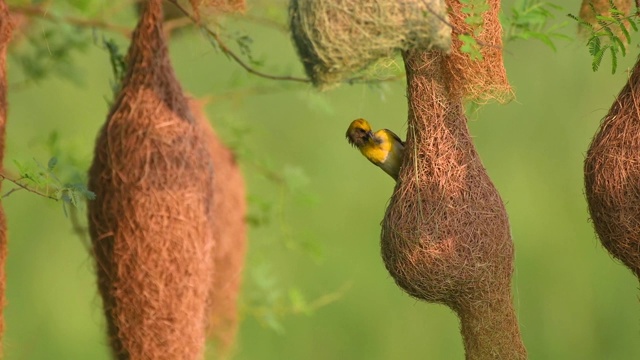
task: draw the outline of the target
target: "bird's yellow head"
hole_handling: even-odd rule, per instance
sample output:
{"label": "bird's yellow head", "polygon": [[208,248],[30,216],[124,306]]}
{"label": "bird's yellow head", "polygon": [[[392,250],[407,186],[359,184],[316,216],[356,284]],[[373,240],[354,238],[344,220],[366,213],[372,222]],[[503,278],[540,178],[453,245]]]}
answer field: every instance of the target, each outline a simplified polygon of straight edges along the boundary
{"label": "bird's yellow head", "polygon": [[349,143],[354,146],[359,148],[363,146],[373,137],[373,133],[370,124],[364,119],[360,118],[351,122],[351,123],[346,133],[346,137]]}

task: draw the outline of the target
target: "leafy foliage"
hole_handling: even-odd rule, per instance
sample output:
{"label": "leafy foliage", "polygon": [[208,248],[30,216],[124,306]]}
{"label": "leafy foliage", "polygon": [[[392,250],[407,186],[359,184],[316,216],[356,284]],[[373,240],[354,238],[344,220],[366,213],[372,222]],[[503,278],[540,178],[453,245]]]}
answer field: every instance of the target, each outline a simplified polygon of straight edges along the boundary
{"label": "leafy foliage", "polygon": [[577,22],[581,27],[589,32],[588,36],[587,45],[589,52],[592,57],[592,69],[594,72],[598,70],[607,52],[611,56],[612,74],[616,74],[619,55],[626,56],[627,50],[627,46],[631,44],[632,38],[629,28],[636,32],[638,31],[639,10],[637,9],[628,16],[617,8],[613,0],[610,0],[609,5],[608,15],[598,14],[593,4],[590,4],[591,10],[595,16],[595,25],[572,14],[568,14],[569,17]]}
{"label": "leafy foliage", "polygon": [[26,82],[38,82],[52,75],[58,76],[77,84],[83,84],[83,78],[78,70],[78,66],[73,61],[73,53],[85,51],[91,43],[91,39],[86,32],[80,31],[74,26],[63,24],[54,27],[49,24],[41,24],[41,31],[29,31],[24,33],[23,39],[9,54],[21,69]]}
{"label": "leafy foliage", "polygon": [[116,42],[112,39],[108,39],[103,36],[102,39],[102,45],[104,49],[108,52],[114,79],[110,81],[110,83],[113,93],[114,98],[120,91],[122,82],[126,74],[126,68],[125,55],[121,51],[119,47]]}
{"label": "leafy foliage", "polygon": [[53,157],[48,160],[46,167],[35,159],[30,163],[22,163],[16,160],[13,160],[19,173],[18,179],[9,180],[18,186],[3,195],[5,198],[16,191],[24,189],[55,200],[61,201],[64,212],[68,215],[67,206],[81,207],[85,200],[94,200],[95,194],[87,189],[84,183],[62,181],[56,172],[56,168],[58,164],[58,158]]}
{"label": "leafy foliage", "polygon": [[482,60],[483,56],[480,50],[481,46],[476,40],[476,38],[483,30],[484,21],[483,16],[484,12],[489,11],[489,6],[486,0],[460,0],[462,7],[462,13],[466,14],[465,21],[466,24],[470,25],[472,32],[471,34],[461,34],[457,36],[462,43],[460,50],[464,53],[467,53],[471,59],[478,60]]}
{"label": "leafy foliage", "polygon": [[524,40],[534,39],[540,41],[553,50],[557,50],[554,40],[571,40],[571,37],[559,32],[568,25],[568,21],[558,23],[553,21],[557,18],[554,14],[555,11],[563,10],[561,6],[549,2],[545,2],[537,0],[518,0],[514,4],[510,12],[510,16],[503,16],[502,20],[504,31],[504,36],[505,42],[511,41],[519,39]]}

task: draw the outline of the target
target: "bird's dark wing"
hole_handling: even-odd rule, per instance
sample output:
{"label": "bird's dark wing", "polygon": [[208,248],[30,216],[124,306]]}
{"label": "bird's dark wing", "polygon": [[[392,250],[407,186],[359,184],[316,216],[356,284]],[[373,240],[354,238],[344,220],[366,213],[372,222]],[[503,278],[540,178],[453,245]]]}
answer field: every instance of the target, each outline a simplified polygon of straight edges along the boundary
{"label": "bird's dark wing", "polygon": [[392,131],[388,129],[385,129],[386,132],[390,134],[390,135],[394,137],[394,139],[398,141],[398,142],[404,146],[405,144],[405,142],[400,139],[399,136]]}

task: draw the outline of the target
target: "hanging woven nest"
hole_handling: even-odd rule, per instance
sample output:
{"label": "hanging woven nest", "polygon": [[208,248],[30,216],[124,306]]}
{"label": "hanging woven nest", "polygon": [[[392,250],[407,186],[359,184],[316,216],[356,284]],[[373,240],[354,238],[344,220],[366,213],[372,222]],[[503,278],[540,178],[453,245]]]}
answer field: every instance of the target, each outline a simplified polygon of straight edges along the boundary
{"label": "hanging woven nest", "polygon": [[349,1],[345,0],[291,0],[289,14],[292,37],[307,74],[315,85],[321,88],[326,88],[345,80],[383,58],[393,57],[397,50],[404,50],[412,48],[437,48],[448,52],[451,42],[451,28],[445,23],[447,16],[444,0],[426,0],[422,1],[400,0]]}
{"label": "hanging woven nest", "polygon": [[108,324],[111,347],[117,359],[199,359],[203,358],[209,313],[209,293],[214,274],[214,230],[211,221],[214,217],[213,168],[208,140],[192,113],[171,66],[162,28],[162,0],[150,0],[134,33],[126,59],[128,70],[119,93],[96,142],[94,159],[89,172],[89,188],[96,193],[96,200],[89,202],[89,222],[98,276],[98,283]]}
{"label": "hanging woven nest", "polygon": [[603,246],[616,258],[620,260],[640,279],[640,58],[636,63],[627,83],[618,96],[596,134],[587,153],[584,166],[585,180],[585,191],[593,224]]}
{"label": "hanging woven nest", "polygon": [[[420,49],[406,51],[403,55],[407,77],[407,94],[409,105],[408,129],[405,154],[397,183],[382,224],[382,256],[388,270],[398,285],[412,296],[427,301],[445,304],[459,315],[467,359],[481,360],[496,359],[527,359],[526,350],[522,342],[512,302],[511,285],[514,252],[506,210],[476,151],[469,133],[463,102],[469,99],[483,102],[491,100],[506,101],[512,94],[502,62],[501,29],[498,18],[499,0],[489,0],[490,10],[483,14],[484,24],[476,39],[481,46],[482,60],[471,60],[455,41],[450,54]],[[460,3],[449,0],[450,10],[449,17],[455,31],[469,31]]]}
{"label": "hanging woven nest", "polygon": [[382,254],[386,267],[398,285],[411,295],[423,300],[445,304],[458,313],[468,359],[525,359],[526,355],[511,301],[511,277],[513,269],[513,248],[506,211],[498,193],[487,174],[473,145],[468,129],[461,100],[451,98],[447,90],[445,58],[438,52],[410,52],[405,55],[408,89],[409,111],[409,123],[406,147],[414,150],[406,152],[397,185],[383,221],[382,234]]}
{"label": "hanging woven nest", "polygon": [[209,123],[203,110],[203,105],[196,100],[190,100],[191,108],[209,144],[211,158],[215,168],[215,176],[213,184],[215,218],[212,219],[216,248],[214,256],[213,282],[210,291],[210,314],[209,333],[216,343],[216,348],[218,355],[225,356],[232,350],[238,328],[238,303],[246,250],[247,234],[246,213],[247,209],[245,183],[242,173],[232,151],[223,144]]}

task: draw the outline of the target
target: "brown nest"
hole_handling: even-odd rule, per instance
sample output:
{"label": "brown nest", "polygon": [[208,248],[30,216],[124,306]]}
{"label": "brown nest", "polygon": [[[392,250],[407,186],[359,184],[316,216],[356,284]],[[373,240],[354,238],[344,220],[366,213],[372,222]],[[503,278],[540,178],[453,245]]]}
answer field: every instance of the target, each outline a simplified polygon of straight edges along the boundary
{"label": "brown nest", "polygon": [[89,188],[96,193],[96,200],[89,202],[89,222],[98,276],[98,283],[108,324],[110,340],[115,356],[120,359],[198,359],[203,357],[208,319],[208,298],[213,276],[214,240],[212,221],[214,217],[213,170],[208,139],[194,118],[171,66],[162,29],[162,0],[150,0],[134,33],[127,57],[128,71],[119,94],[97,139],[94,158],[89,174]]}
{"label": "brown nest", "polygon": [[[460,319],[467,359],[527,359],[512,303],[511,286],[514,253],[507,214],[500,196],[487,174],[475,149],[468,130],[463,101],[469,99],[483,102],[493,99],[503,101],[511,97],[511,91],[502,62],[501,43],[501,28],[498,20],[499,0],[490,0],[490,11],[483,14],[482,30],[476,37],[483,56],[481,61],[473,60],[460,50],[460,43],[455,39],[451,55],[437,51],[413,50],[404,53],[409,111],[406,151],[396,187],[383,221],[382,234],[382,254],[386,267],[399,286],[416,298],[447,305],[457,313]],[[474,31],[465,23],[461,5],[455,1],[448,1],[451,8],[449,15],[455,35]]]}
{"label": "brown nest", "polygon": [[386,266],[398,285],[413,296],[428,301],[446,304],[458,313],[468,359],[525,359],[526,355],[511,302],[511,276],[513,269],[513,248],[506,211],[498,193],[487,174],[473,145],[468,129],[461,100],[451,96],[447,87],[446,60],[440,52],[415,52],[405,53],[409,106],[409,125],[405,157],[397,185],[383,221],[382,236],[382,255]]}
{"label": "brown nest", "polygon": [[211,156],[215,169],[215,176],[213,185],[215,218],[212,219],[214,230],[214,237],[217,247],[214,255],[213,284],[210,290],[210,327],[209,332],[217,343],[217,351],[221,356],[226,356],[233,346],[238,328],[238,301],[245,258],[247,237],[247,225],[245,219],[247,210],[245,185],[242,173],[232,151],[224,145],[210,125],[203,110],[203,104],[192,99],[191,104],[193,112],[209,143]]}
{"label": "brown nest", "polygon": [[584,165],[585,179],[585,190],[592,221],[602,244],[614,257],[622,261],[640,280],[640,60],[638,60],[627,82],[601,124],[588,150]]}

